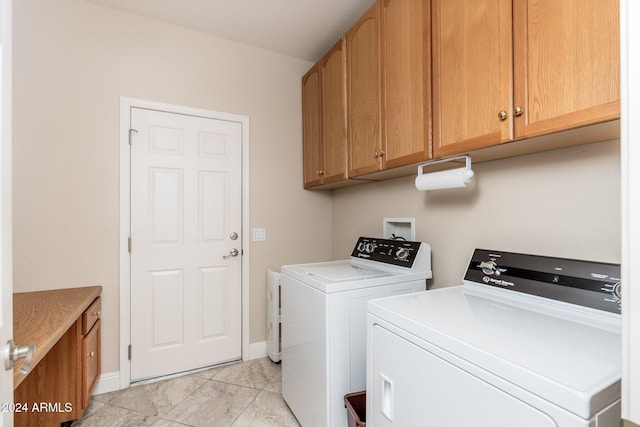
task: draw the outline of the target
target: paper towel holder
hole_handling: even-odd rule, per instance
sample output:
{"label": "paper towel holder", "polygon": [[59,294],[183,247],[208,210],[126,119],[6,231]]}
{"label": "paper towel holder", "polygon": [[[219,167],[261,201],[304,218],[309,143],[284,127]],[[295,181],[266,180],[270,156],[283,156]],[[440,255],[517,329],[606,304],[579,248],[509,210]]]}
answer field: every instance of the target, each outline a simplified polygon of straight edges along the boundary
{"label": "paper towel holder", "polygon": [[452,161],[456,161],[465,160],[465,169],[463,174],[463,178],[464,182],[470,182],[474,176],[474,172],[471,168],[471,157],[468,155],[461,155],[463,156],[458,156],[442,159],[426,162],[422,163],[418,165],[418,178],[424,174],[424,168],[433,165]]}

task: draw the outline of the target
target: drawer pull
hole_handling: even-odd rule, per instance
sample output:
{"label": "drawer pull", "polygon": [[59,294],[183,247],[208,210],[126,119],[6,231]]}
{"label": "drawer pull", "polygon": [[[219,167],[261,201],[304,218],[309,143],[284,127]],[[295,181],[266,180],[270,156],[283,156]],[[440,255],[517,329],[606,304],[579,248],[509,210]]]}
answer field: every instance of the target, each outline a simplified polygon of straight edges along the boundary
{"label": "drawer pull", "polygon": [[93,357],[95,356],[95,352],[93,351],[92,351],[86,355],[88,356],[86,357]]}
{"label": "drawer pull", "polygon": [[96,310],[98,311],[91,313],[94,315],[99,317],[101,314],[101,310]]}

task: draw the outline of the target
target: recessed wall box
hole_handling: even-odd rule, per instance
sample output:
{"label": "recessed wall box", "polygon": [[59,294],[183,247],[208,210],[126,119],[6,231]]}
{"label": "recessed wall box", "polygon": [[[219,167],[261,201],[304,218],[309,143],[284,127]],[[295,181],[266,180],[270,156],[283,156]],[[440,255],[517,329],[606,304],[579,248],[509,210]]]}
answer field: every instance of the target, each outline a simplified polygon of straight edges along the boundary
{"label": "recessed wall box", "polygon": [[383,238],[388,239],[392,239],[400,237],[410,241],[415,241],[415,218],[383,218]]}

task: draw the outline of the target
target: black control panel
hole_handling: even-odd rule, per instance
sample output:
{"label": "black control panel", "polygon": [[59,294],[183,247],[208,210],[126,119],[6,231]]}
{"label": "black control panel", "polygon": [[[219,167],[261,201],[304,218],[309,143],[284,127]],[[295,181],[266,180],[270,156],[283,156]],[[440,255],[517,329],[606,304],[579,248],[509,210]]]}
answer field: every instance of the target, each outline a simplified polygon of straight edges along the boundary
{"label": "black control panel", "polygon": [[360,237],[357,242],[350,256],[409,268],[412,267],[418,253],[421,243],[417,242],[401,240],[393,240],[377,238]]}
{"label": "black control panel", "polygon": [[475,249],[464,279],[486,285],[553,299],[619,314],[621,310],[620,275],[620,265],[614,264],[575,260],[488,250]]}

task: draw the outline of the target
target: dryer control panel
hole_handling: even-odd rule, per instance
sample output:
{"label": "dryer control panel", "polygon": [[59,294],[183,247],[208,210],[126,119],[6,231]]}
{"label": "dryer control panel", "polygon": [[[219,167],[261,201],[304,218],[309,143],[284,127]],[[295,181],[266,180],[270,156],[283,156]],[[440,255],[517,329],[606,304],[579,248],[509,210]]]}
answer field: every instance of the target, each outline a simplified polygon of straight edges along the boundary
{"label": "dryer control panel", "polygon": [[493,250],[475,249],[464,278],[467,281],[561,301],[615,313],[621,313],[620,265],[613,264],[497,251]]}
{"label": "dryer control panel", "polygon": [[418,254],[421,244],[421,242],[364,237],[360,237],[357,242],[350,256],[362,259],[405,267],[412,268]]}

